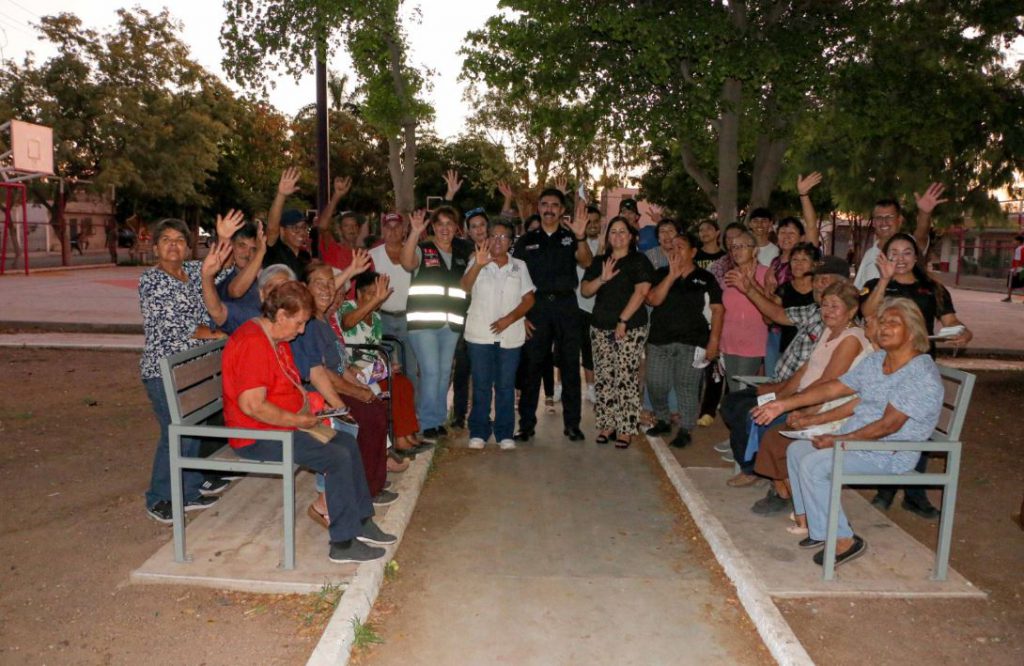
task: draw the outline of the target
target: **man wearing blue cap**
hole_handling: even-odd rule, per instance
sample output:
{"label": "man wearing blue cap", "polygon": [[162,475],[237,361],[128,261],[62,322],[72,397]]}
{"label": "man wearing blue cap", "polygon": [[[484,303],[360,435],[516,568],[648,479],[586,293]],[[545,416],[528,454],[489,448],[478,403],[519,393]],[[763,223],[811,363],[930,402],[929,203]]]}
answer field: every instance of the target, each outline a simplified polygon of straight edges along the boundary
{"label": "man wearing blue cap", "polygon": [[299,176],[299,170],[293,166],[283,171],[278,187],[278,190],[268,215],[266,234],[267,249],[263,261],[263,267],[275,264],[284,264],[293,270],[299,280],[304,279],[306,267],[312,258],[309,252],[303,246],[308,238],[309,228],[303,211],[292,209],[284,210],[285,200],[297,191],[297,183]]}

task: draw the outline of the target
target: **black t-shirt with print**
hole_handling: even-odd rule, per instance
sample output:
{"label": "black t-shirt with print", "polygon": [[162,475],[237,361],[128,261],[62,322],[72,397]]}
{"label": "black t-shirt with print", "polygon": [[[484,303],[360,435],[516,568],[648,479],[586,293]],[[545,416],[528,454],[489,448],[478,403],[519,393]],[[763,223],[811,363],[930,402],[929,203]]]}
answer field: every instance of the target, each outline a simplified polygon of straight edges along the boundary
{"label": "black t-shirt with print", "polygon": [[[591,324],[594,328],[608,330],[616,327],[620,315],[633,294],[635,285],[642,282],[652,283],[654,272],[652,265],[645,255],[638,252],[632,252],[617,261],[616,267],[617,275],[598,289],[592,315]],[[601,274],[603,265],[608,255],[602,255],[595,258],[584,274],[583,280],[588,281],[598,278]],[[647,309],[642,304],[628,321],[627,328],[632,329],[644,326],[648,321]]]}
{"label": "black t-shirt with print", "polygon": [[720,258],[726,255],[726,251],[721,249],[717,252],[713,253],[709,253],[700,248],[695,255],[694,262],[699,268],[706,270],[709,266]]}
{"label": "black t-shirt with print", "polygon": [[[922,312],[928,335],[934,334],[934,324],[937,319],[947,314],[954,314],[955,310],[950,294],[944,286],[936,282],[924,282],[917,280],[910,284],[903,284],[891,279],[886,286],[884,295],[888,298],[907,298],[913,301]],[[878,278],[867,281],[861,293],[862,300],[866,300],[879,282]]]}
{"label": "black t-shirt with print", "polygon": [[[713,305],[722,303],[722,291],[713,275],[701,268],[696,268],[688,275],[676,280],[670,288],[663,303],[652,310],[650,332],[648,338],[648,344],[660,345],[672,343],[679,343],[701,347],[707,347],[711,329],[704,313],[705,304]],[[662,282],[668,275],[668,267],[656,270],[652,289]]]}

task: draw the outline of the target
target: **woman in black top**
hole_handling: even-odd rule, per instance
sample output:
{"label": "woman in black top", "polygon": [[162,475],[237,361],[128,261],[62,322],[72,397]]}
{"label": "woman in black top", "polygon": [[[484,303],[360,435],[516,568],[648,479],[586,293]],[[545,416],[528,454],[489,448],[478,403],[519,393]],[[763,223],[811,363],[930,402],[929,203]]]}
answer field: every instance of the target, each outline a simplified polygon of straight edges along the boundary
{"label": "woman in black top", "polygon": [[[816,247],[809,243],[801,242],[788,251],[787,264],[788,279],[780,284],[775,290],[775,300],[785,308],[809,305],[814,303],[812,284],[813,280],[812,272],[820,257],[820,253]],[[783,353],[796,335],[797,329],[793,326],[779,326],[781,333],[777,357]],[[774,370],[774,362],[764,368],[769,376]]]}
{"label": "woman in black top", "polygon": [[720,231],[717,221],[709,220],[705,220],[698,225],[697,234],[701,245],[696,254],[694,262],[698,267],[705,270],[713,263],[728,253],[719,245]]}
{"label": "woman in black top", "polygon": [[595,364],[596,422],[599,430],[598,443],[605,443],[614,437],[618,448],[629,447],[632,436],[639,431],[640,402],[639,379],[641,357],[648,330],[648,313],[643,305],[653,278],[653,268],[646,256],[637,251],[637,232],[624,217],[618,216],[609,221],[605,241],[606,253],[595,258],[584,274],[580,291],[585,298],[596,295],[590,329]]}

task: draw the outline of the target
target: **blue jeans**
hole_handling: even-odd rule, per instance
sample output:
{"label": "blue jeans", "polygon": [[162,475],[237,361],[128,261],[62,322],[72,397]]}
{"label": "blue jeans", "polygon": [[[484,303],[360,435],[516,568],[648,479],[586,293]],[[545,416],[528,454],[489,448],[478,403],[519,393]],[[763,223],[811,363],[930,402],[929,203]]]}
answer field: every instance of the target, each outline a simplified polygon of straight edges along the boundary
{"label": "blue jeans", "polygon": [[[414,389],[418,394],[419,380],[419,368],[416,354],[410,343],[407,321],[405,316],[396,316],[381,312],[382,334],[396,337],[401,341],[404,352],[404,363],[403,372],[412,382]],[[403,362],[403,353],[396,349],[391,357],[397,362]]]}
{"label": "blue jeans", "polygon": [[[515,382],[521,348],[502,349],[499,344],[480,344],[467,342],[472,378],[472,406],[469,417],[470,437],[487,441],[493,432],[496,441],[513,438],[515,419]],[[490,417],[493,391],[495,417],[492,424]]]}
{"label": "blue jeans", "polygon": [[452,362],[460,333],[445,325],[438,328],[413,330],[409,332],[410,342],[418,360],[420,371],[420,383],[416,392],[416,401],[417,415],[421,428],[425,430],[435,428],[444,424],[447,419],[447,397],[452,369]]}
{"label": "blue jeans", "polygon": [[[145,496],[146,507],[153,507],[158,501],[171,501],[171,488],[168,429],[170,422],[170,413],[161,378],[146,378],[142,381],[160,428],[160,433],[153,459],[150,486]],[[204,474],[193,470],[183,470],[183,498],[186,503],[200,497],[199,488],[204,479]],[[181,437],[181,452],[183,456],[194,457],[198,454],[200,442],[196,438]]]}
{"label": "blue jeans", "polygon": [[769,326],[765,352],[764,365],[765,375],[770,377],[774,375],[775,367],[781,355],[781,344],[782,330],[777,326]]}
{"label": "blue jeans", "polygon": [[[787,451],[787,463],[794,505],[794,514],[806,514],[810,538],[821,541],[825,541],[830,498],[833,458],[833,449],[815,449],[810,441],[800,440],[790,445]],[[883,474],[892,473],[891,469],[878,465],[873,458],[861,455],[856,451],[846,453],[843,460],[844,472],[859,474]],[[838,538],[851,538],[853,533],[840,503],[837,534]]]}

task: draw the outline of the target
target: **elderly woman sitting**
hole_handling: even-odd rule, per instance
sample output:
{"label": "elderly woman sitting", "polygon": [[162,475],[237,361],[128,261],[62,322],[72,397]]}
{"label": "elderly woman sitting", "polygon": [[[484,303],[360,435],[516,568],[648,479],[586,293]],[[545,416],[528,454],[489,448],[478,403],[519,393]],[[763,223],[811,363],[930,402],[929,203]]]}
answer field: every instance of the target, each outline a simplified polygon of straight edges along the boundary
{"label": "elderly woman sitting", "polygon": [[[878,322],[878,341],[882,351],[874,353],[840,378],[811,388],[792,397],[770,402],[753,410],[756,422],[765,425],[784,412],[856,394],[861,399],[852,416],[844,425],[840,434],[817,436],[811,441],[799,440],[789,447],[787,456],[795,513],[805,522],[810,533],[799,544],[806,549],[824,545],[831,483],[832,453],[829,449],[839,440],[923,441],[931,436],[939,417],[942,405],[943,387],[937,367],[928,354],[929,343],[921,312],[911,300],[899,298],[888,300],[882,305]],[[920,455],[918,451],[851,451],[845,455],[845,469],[853,473],[902,474],[913,469]],[[862,537],[854,534],[840,506],[836,564],[840,565],[863,554],[868,546]],[[822,564],[823,552],[814,555],[815,563]]]}
{"label": "elderly woman sitting", "polygon": [[[229,339],[222,356],[224,415],[226,426],[262,430],[294,430],[294,455],[297,463],[326,475],[326,492],[330,518],[330,560],[336,562],[362,562],[382,557],[386,551],[368,544],[384,545],[396,542],[396,538],[383,532],[371,519],[374,513],[358,446],[352,436],[338,432],[325,444],[304,430],[316,427],[323,419],[310,412],[310,399],[302,384],[288,343],[302,333],[315,307],[312,296],[305,285],[292,281],[278,286],[265,296],[260,317],[243,324]],[[229,443],[241,457],[262,460],[281,460],[280,444],[274,441],[234,438]]]}

